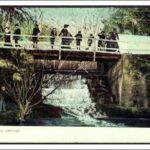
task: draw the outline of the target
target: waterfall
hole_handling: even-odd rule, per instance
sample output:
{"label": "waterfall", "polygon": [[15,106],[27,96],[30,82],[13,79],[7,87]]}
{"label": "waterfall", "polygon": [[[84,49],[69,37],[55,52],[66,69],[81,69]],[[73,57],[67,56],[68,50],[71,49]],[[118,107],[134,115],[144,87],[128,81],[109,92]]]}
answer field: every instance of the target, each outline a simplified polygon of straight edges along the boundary
{"label": "waterfall", "polygon": [[[77,79],[75,79],[72,81],[59,87],[54,93],[50,95],[44,103],[62,107],[62,108],[67,117],[75,117],[76,118],[85,124],[91,126],[104,126],[105,123],[106,125],[106,121],[100,121],[95,118],[94,119],[94,115],[100,115],[98,116],[104,115],[99,112],[96,112],[95,106],[94,102],[93,104],[90,97],[90,93],[88,87],[86,83],[86,78],[82,78],[81,76],[77,76]],[[52,84],[47,88],[43,88],[43,95],[45,95],[54,89],[54,84]],[[107,126],[116,126],[112,123],[107,123]],[[93,113],[93,115],[92,116],[89,114]],[[61,118],[66,117],[65,115]]]}

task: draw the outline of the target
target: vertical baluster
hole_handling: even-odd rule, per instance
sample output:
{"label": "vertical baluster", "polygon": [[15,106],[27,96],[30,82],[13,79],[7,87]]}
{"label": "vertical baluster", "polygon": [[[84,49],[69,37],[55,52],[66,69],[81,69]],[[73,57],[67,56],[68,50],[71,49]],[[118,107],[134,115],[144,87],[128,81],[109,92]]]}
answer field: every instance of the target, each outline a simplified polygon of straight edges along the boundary
{"label": "vertical baluster", "polygon": [[61,39],[62,37],[60,35],[59,39],[60,37],[60,41],[59,52],[59,60],[61,60]]}
{"label": "vertical baluster", "polygon": [[96,57],[97,45],[97,40],[98,39],[94,38],[94,43],[93,56],[93,61],[95,62],[96,61]]}
{"label": "vertical baluster", "polygon": [[123,50],[123,53],[128,53],[129,55],[130,52],[128,44],[129,44],[127,40],[126,42],[126,50]]}

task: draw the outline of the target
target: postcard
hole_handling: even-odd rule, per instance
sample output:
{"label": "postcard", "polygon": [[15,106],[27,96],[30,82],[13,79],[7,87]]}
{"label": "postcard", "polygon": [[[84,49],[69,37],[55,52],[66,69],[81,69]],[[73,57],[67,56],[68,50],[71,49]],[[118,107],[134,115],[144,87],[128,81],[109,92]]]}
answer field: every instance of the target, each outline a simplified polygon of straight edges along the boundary
{"label": "postcard", "polygon": [[106,1],[102,2],[94,2],[90,1],[87,5],[83,2],[74,2],[74,5],[65,1],[58,5],[53,1],[51,6],[50,2],[35,1],[29,2],[13,2],[0,3],[0,143],[101,143],[149,143],[150,123],[150,32],[149,24],[150,20],[150,4],[145,5],[140,2],[125,3],[121,2],[116,3],[110,2],[106,4]]}

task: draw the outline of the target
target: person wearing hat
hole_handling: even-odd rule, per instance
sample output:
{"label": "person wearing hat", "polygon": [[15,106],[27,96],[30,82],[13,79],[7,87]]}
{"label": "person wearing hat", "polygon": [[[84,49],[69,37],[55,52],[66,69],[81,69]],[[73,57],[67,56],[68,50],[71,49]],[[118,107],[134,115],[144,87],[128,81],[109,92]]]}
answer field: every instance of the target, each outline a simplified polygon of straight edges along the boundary
{"label": "person wearing hat", "polygon": [[92,46],[94,38],[93,34],[90,34],[88,38],[88,48],[85,50],[90,50],[88,49]]}
{"label": "person wearing hat", "polygon": [[59,35],[60,36],[62,36],[62,39],[61,46],[62,44],[61,48],[66,48],[66,46],[64,46],[68,44],[68,39],[64,37],[67,37],[69,32],[68,33],[68,29],[67,29],[69,25],[67,24],[65,24],[63,29],[61,31]]}
{"label": "person wearing hat", "polygon": [[75,35],[76,39],[76,45],[78,50],[80,50],[80,46],[82,39],[82,35],[81,31],[77,31],[79,32]]}
{"label": "person wearing hat", "polygon": [[[113,28],[111,33],[110,34],[112,40],[113,40],[112,44],[112,48],[117,48],[118,50],[119,46],[117,40],[119,40],[119,38],[118,33],[116,28]],[[116,41],[116,42],[115,43],[115,41]]]}
{"label": "person wearing hat", "polygon": [[50,39],[51,47],[52,49],[55,42],[55,39],[57,35],[57,33],[56,28],[52,28],[50,32]]}
{"label": "person wearing hat", "polygon": [[21,29],[20,29],[18,24],[15,24],[15,29],[13,38],[15,42],[15,45],[18,46],[18,41],[20,38],[21,33]]}
{"label": "person wearing hat", "polygon": [[105,42],[106,41],[102,40],[106,38],[105,33],[106,32],[102,31],[98,34],[99,39],[98,42],[98,48],[103,47],[105,46]]}
{"label": "person wearing hat", "polygon": [[3,45],[7,46],[11,46],[11,32],[9,26],[6,26],[5,31],[4,38],[5,44]]}
{"label": "person wearing hat", "polygon": [[32,37],[33,43],[33,48],[37,48],[38,40],[38,35],[40,32],[40,30],[38,25],[37,23],[33,29]]}

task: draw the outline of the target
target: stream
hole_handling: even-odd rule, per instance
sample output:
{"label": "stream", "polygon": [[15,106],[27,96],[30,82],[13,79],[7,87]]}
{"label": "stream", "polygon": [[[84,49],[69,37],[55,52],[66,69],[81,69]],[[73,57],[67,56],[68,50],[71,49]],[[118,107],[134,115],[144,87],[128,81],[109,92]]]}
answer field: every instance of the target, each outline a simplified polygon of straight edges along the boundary
{"label": "stream", "polygon": [[[110,116],[106,116],[105,112],[99,111],[96,110],[95,103],[92,102],[91,97],[88,86],[86,81],[87,79],[81,76],[75,76],[70,78],[72,78],[72,82],[64,82],[64,84],[59,87],[54,93],[50,95],[44,103],[48,105],[58,106],[62,108],[63,110],[62,116],[58,118],[45,118],[35,119],[29,120],[20,125],[31,126],[68,126],[72,127],[76,126],[79,127],[83,126],[96,127],[150,127],[150,121],[149,119],[137,118],[139,119],[131,118],[118,118],[109,120],[105,119],[100,120],[96,118],[106,117]],[[47,86],[43,88],[42,93],[43,96],[47,95],[50,92],[54,89],[56,85],[55,85],[52,80]]]}

